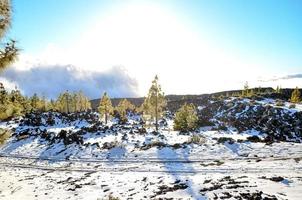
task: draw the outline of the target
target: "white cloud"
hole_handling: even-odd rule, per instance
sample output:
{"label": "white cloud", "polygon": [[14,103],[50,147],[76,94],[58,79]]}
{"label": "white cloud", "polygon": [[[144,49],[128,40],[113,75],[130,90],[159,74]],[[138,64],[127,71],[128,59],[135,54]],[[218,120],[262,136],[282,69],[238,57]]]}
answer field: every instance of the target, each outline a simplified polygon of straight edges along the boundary
{"label": "white cloud", "polygon": [[91,98],[99,98],[105,90],[108,92],[111,97],[133,97],[137,96],[137,84],[136,80],[129,77],[127,73],[123,67],[114,67],[109,70],[101,72],[94,72],[88,71],[69,65],[42,65],[38,64],[30,68],[21,70],[14,67],[7,69],[4,73],[1,82],[4,82],[5,86],[13,90],[15,86],[21,89],[24,94],[30,96],[36,93],[52,98],[56,98],[58,94],[66,90],[73,91],[77,91],[81,90]]}

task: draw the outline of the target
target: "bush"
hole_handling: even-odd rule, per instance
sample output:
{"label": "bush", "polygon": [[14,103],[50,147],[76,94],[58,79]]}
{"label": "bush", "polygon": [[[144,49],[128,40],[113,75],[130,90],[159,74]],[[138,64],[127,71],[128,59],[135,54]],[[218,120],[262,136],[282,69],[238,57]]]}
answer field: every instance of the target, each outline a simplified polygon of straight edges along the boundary
{"label": "bush", "polygon": [[284,101],[280,100],[276,100],[276,101],[275,105],[278,106],[284,106],[284,104],[285,106]]}
{"label": "bush", "polygon": [[108,198],[110,200],[119,200],[119,198],[117,197],[115,197],[110,194]]}
{"label": "bush", "polygon": [[251,142],[262,142],[262,140],[257,136],[250,136],[246,138],[248,139],[247,140]]}
{"label": "bush", "polygon": [[197,129],[198,125],[198,115],[197,117],[195,106],[192,104],[184,104],[176,113],[174,121],[174,130],[183,131],[181,132],[193,131]]}
{"label": "bush", "polygon": [[218,131],[219,130],[227,131],[229,129],[224,125],[219,125],[218,127]]}
{"label": "bush", "polygon": [[[116,197],[115,197],[111,194],[110,193],[107,199],[110,200],[120,200],[120,198]],[[97,198],[97,200],[105,200],[102,198]]]}
{"label": "bush", "polygon": [[296,108],[296,105],[295,104],[291,104],[290,103],[289,108]]}
{"label": "bush", "polygon": [[188,139],[188,143],[199,144],[204,144],[205,142],[205,138],[199,135],[195,134],[194,134]]}
{"label": "bush", "polygon": [[236,143],[235,142],[235,140],[231,138],[227,137],[222,137],[218,138],[217,142],[219,143],[223,143],[228,142],[230,144]]}

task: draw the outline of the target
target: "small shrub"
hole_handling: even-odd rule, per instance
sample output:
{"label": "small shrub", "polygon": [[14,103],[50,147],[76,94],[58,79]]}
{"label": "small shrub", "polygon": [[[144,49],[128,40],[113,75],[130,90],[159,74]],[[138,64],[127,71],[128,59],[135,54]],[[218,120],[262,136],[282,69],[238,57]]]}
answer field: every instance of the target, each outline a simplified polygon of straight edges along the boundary
{"label": "small shrub", "polygon": [[224,125],[219,125],[218,127],[218,131],[219,130],[227,131],[229,129]]}
{"label": "small shrub", "polygon": [[194,134],[188,139],[188,143],[199,144],[204,144],[205,142],[205,138],[199,135],[195,134]]}
{"label": "small shrub", "polygon": [[227,137],[222,137],[218,138],[217,142],[219,143],[223,143],[228,142],[230,144],[236,143],[235,142],[235,140],[231,138]]}
{"label": "small shrub", "polygon": [[285,106],[284,101],[280,100],[276,100],[276,101],[275,105],[278,106],[284,106],[284,104]]}
{"label": "small shrub", "polygon": [[247,140],[251,142],[262,142],[262,140],[257,136],[249,136],[251,137],[247,137]]}
{"label": "small shrub", "polygon": [[161,148],[166,147],[166,144],[160,141],[156,140],[154,141],[151,142],[151,143],[143,145],[140,149],[143,150],[147,150],[153,147],[156,147]]}
{"label": "small shrub", "polygon": [[296,105],[295,104],[291,104],[290,103],[289,108],[296,108]]}
{"label": "small shrub", "polygon": [[109,193],[108,200],[121,200],[117,197],[114,197],[111,193],[110,195]]}
{"label": "small shrub", "polygon": [[121,141],[117,141],[116,138],[114,141],[110,142],[105,142],[102,147],[102,149],[106,149],[109,150],[113,148],[124,148],[125,146]]}
{"label": "small shrub", "polygon": [[195,107],[193,104],[185,104],[176,112],[174,122],[174,130],[177,130],[183,132],[193,131],[197,129],[198,123],[198,118]]}
{"label": "small shrub", "polygon": [[97,200],[120,200],[120,198],[116,197],[115,197],[111,194],[109,194],[108,198],[104,199],[105,198],[97,198]]}
{"label": "small shrub", "polygon": [[198,126],[201,127],[211,126],[215,126],[215,123],[211,121],[208,119],[199,118],[198,122]]}

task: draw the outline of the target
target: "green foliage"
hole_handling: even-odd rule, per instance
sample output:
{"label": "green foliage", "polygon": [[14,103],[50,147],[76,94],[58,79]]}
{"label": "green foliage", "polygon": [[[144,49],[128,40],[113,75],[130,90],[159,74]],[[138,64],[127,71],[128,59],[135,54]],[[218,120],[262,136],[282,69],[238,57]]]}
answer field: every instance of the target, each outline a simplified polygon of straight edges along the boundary
{"label": "green foliage", "polygon": [[185,104],[176,112],[174,122],[174,130],[178,130],[183,132],[192,131],[196,130],[196,129],[198,126],[198,118],[195,107],[193,104]]}
{"label": "green foliage", "polygon": [[20,90],[16,89],[11,91],[10,93],[5,90],[4,86],[0,82],[0,120],[5,120],[13,117],[22,116],[26,113],[35,112],[45,112],[51,110],[62,112],[71,112],[86,111],[91,109],[90,101],[82,92],[74,93],[65,92],[59,95],[58,99],[55,101],[53,100],[49,101],[44,97],[40,97],[36,94],[29,98],[22,95]]}
{"label": "green foliage", "polygon": [[10,130],[2,129],[0,127],[0,145],[4,144],[11,135],[11,131]]}
{"label": "green foliage", "polygon": [[242,91],[242,97],[247,97],[249,94],[249,86],[247,81],[244,86],[244,89]]}
{"label": "green foliage", "polygon": [[282,93],[282,89],[281,86],[277,86],[276,90],[275,91],[276,93],[281,94]]}
{"label": "green foliage", "polygon": [[20,91],[16,89],[11,91],[10,93],[7,92],[4,87],[2,83],[0,83],[0,120],[4,120],[10,118],[23,115],[26,111],[25,106],[29,105],[28,104],[28,100],[25,97],[21,95]]}
{"label": "green foliage", "polygon": [[292,93],[291,96],[290,102],[293,103],[297,103],[301,102],[300,92],[298,87],[296,87]]}
{"label": "green foliage", "polygon": [[124,100],[121,100],[115,109],[117,111],[120,121],[120,122],[124,123],[127,122],[127,113],[131,111],[134,111],[135,110],[135,106],[130,102],[126,99],[122,99]]}
{"label": "green foliage", "polygon": [[158,121],[161,116],[162,116],[164,109],[166,105],[166,102],[164,94],[161,89],[161,87],[158,82],[158,76],[156,75],[149,90],[148,94],[144,101],[142,105],[142,110],[144,114],[145,115],[149,115],[153,121],[155,119],[156,131],[158,131]]}
{"label": "green foliage", "polygon": [[98,109],[99,113],[103,116],[104,116],[105,120],[105,124],[107,124],[108,118],[109,116],[113,114],[113,107],[110,99],[106,92],[105,92],[102,97],[100,101],[100,103]]}
{"label": "green foliage", "polygon": [[[2,70],[15,61],[18,54],[19,50],[15,45],[16,42],[13,40],[9,40],[8,42],[4,42],[4,44],[0,46],[0,70]],[[0,39],[4,37],[10,26],[11,22],[11,15],[12,11],[11,4],[10,0],[0,0]]]}
{"label": "green foliage", "polygon": [[50,109],[56,110],[60,112],[66,113],[79,112],[86,111],[90,109],[91,109],[91,105],[89,99],[84,95],[82,91],[71,93],[68,91],[65,92],[60,94],[58,98],[55,103],[52,99],[48,105],[47,104],[49,110]]}

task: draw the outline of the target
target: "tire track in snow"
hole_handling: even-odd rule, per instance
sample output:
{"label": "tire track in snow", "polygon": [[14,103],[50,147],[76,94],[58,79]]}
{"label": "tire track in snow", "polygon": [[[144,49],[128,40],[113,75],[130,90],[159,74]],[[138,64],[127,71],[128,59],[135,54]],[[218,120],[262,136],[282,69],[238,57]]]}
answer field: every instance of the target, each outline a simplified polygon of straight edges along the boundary
{"label": "tire track in snow", "polygon": [[[201,165],[206,163],[202,162],[195,162],[193,167],[191,170],[187,170],[185,166],[191,164],[187,162],[182,163],[182,169],[178,169],[177,165],[181,161],[177,161],[176,163],[170,161],[166,163],[163,161],[157,165],[151,162],[147,163],[143,162],[137,163],[139,162],[128,164],[130,163],[121,163],[118,165],[92,165],[87,164],[86,166],[80,165],[71,168],[71,164],[76,164],[71,162],[66,161],[62,162],[58,162],[62,166],[52,166],[52,164],[43,165],[33,162],[28,164],[24,163],[17,163],[13,162],[0,162],[0,166],[7,167],[15,168],[34,169],[50,171],[60,171],[87,172],[115,172],[119,173],[124,172],[151,172],[174,173],[187,173],[193,174],[200,173],[252,173],[275,172],[291,172],[295,171],[302,172],[302,166],[300,165],[290,167],[285,165],[277,166],[272,165],[271,167],[247,167],[240,165],[236,167],[227,167],[223,166],[207,167]],[[173,164],[176,165],[175,169],[167,170],[167,164],[171,165]],[[238,160],[239,165],[242,160]],[[100,162],[100,164],[104,164],[105,163]],[[20,159],[17,161],[23,161]]]}
{"label": "tire track in snow", "polygon": [[60,161],[65,162],[94,163],[197,163],[202,162],[229,161],[242,161],[257,160],[261,159],[261,161],[271,161],[284,160],[297,159],[302,160],[302,155],[296,156],[289,156],[267,157],[247,157],[225,158],[219,158],[191,159],[180,159],[170,158],[162,159],[146,157],[135,158],[119,159],[110,158],[106,159],[102,159],[80,158],[66,158],[48,157],[28,156],[12,154],[0,154],[0,158],[22,159],[26,160],[45,161],[55,161],[59,162]]}

